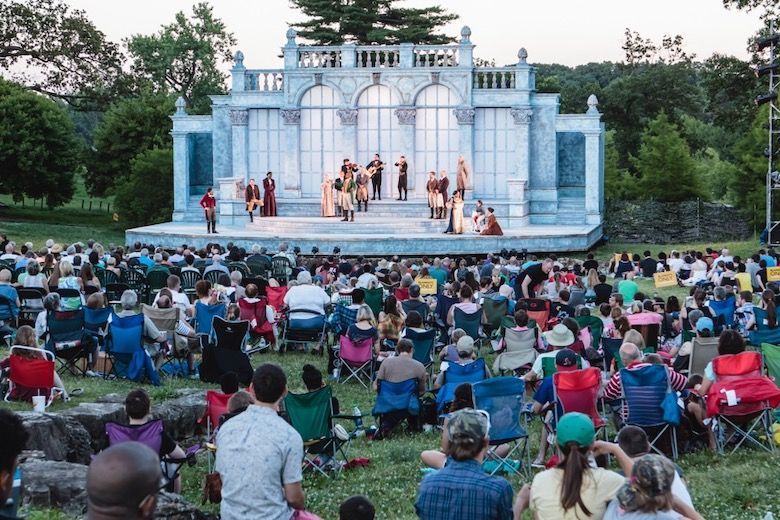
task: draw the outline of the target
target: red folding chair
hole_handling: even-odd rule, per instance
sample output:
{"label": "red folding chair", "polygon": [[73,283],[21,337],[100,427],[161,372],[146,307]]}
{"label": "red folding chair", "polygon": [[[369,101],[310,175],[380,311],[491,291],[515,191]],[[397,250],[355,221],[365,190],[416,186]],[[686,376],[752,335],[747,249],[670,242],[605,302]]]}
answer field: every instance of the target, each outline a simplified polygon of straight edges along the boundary
{"label": "red folding chair", "polygon": [[409,291],[410,290],[406,287],[400,287],[395,289],[394,294],[394,295],[399,302],[407,300],[410,298]]}
{"label": "red folding chair", "polygon": [[[43,395],[47,397],[47,407],[51,402],[56,391],[61,389],[57,389],[54,382],[55,364],[54,354],[46,350],[23,346],[12,346],[10,353],[9,380],[10,384],[9,390],[6,395],[6,400],[17,399],[17,386],[35,390],[36,395]],[[18,354],[22,351],[38,354],[41,358],[31,359]]]}
{"label": "red folding chair", "polygon": [[550,301],[545,299],[537,298],[530,298],[521,300],[527,303],[528,307],[527,313],[529,318],[534,320],[541,331],[547,330],[548,326],[548,321],[550,317]]}
{"label": "red folding chair", "polygon": [[257,302],[249,302],[244,298],[238,299],[238,304],[240,311],[240,319],[245,320],[250,322],[250,333],[255,337],[261,337],[265,339],[267,346],[271,346],[275,340],[272,322],[268,321],[266,313],[266,307],[268,304],[268,299],[260,297]]}
{"label": "red folding chair", "polygon": [[[341,361],[339,375],[339,382],[345,383],[354,378],[367,389],[373,378],[373,338],[366,338],[358,342],[353,342],[348,336],[340,336],[340,348],[338,352],[338,356]],[[341,380],[345,367],[348,373],[346,378]]]}
{"label": "red folding chair", "polygon": [[[219,425],[219,420],[222,415],[228,412],[228,401],[233,394],[227,394],[214,390],[206,390],[206,406],[203,416],[198,420],[198,424],[206,426],[207,437],[206,438],[208,442],[213,444],[216,440],[216,431]],[[209,473],[211,472],[212,460],[212,450],[207,450],[207,464]]]}
{"label": "red folding chair", "polygon": [[553,376],[553,386],[556,403],[561,407],[555,406],[556,422],[561,418],[557,416],[559,412],[563,414],[571,412],[579,412],[589,416],[592,420],[597,430],[604,427],[606,423],[605,418],[600,415],[598,409],[598,396],[601,383],[601,370],[595,367],[585,369],[565,371],[558,370]]}
{"label": "red folding chair", "polygon": [[763,362],[761,353],[749,351],[733,355],[718,356],[711,361],[716,378],[707,395],[707,411],[709,416],[714,416],[717,425],[716,440],[719,453],[723,454],[727,445],[733,441],[732,453],[746,442],[770,452],[776,451],[772,431],[773,409],[780,404],[780,391],[771,379],[762,374]]}

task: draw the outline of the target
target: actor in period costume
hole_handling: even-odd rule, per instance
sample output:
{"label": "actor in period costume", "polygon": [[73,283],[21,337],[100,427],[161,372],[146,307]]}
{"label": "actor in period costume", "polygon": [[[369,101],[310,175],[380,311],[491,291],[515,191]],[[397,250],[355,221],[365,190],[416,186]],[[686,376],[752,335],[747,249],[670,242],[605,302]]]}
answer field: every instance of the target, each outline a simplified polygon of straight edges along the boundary
{"label": "actor in period costume", "polygon": [[371,176],[372,186],[372,200],[378,199],[381,200],[382,173],[384,165],[380,159],[379,154],[375,154],[374,159],[367,164],[366,168]]}
{"label": "actor in period costume", "polygon": [[216,199],[214,195],[212,187],[208,187],[206,192],[199,203],[203,208],[207,226],[207,233],[217,233],[215,228],[216,222]]}
{"label": "actor in period costume", "polygon": [[481,231],[480,235],[503,235],[503,231],[498,223],[494,214],[494,210],[491,206],[487,208],[486,224],[485,228]]}
{"label": "actor in period costume", "polygon": [[330,175],[326,174],[321,185],[321,216],[326,217],[331,217],[335,215],[334,206],[333,185],[333,181]]}
{"label": "actor in period costume", "polygon": [[477,200],[476,205],[471,217],[472,220],[473,230],[478,233],[480,232],[484,224],[485,218],[485,211],[482,200]]}
{"label": "actor in period costume", "polygon": [[469,171],[465,161],[465,159],[462,155],[458,157],[457,167],[456,186],[461,195],[461,199],[465,200],[465,190],[468,185]]}
{"label": "actor in period costume", "polygon": [[341,171],[339,171],[339,176],[335,179],[334,183],[334,187],[335,193],[334,199],[336,216],[341,218],[343,209],[342,206],[342,189],[346,171],[343,166]]}
{"label": "actor in period costume", "polygon": [[459,190],[455,190],[448,204],[451,207],[449,224],[445,233],[462,234],[464,227],[464,217],[463,212],[464,202]]}
{"label": "actor in period costume", "polygon": [[354,180],[352,171],[347,171],[342,188],[342,210],[344,214],[342,221],[349,221],[351,213],[351,220],[354,221],[354,212],[353,199],[356,188],[356,184]]}
{"label": "actor in period costume", "polygon": [[402,155],[399,160],[399,161],[395,163],[395,166],[399,168],[399,174],[397,187],[399,196],[397,200],[400,201],[402,200],[407,201],[407,178],[408,164],[406,161],[405,156]]}
{"label": "actor in period costume", "polygon": [[364,204],[364,211],[367,212],[368,192],[368,187],[370,176],[363,166],[359,167],[355,183],[357,187],[356,194],[357,205],[358,205],[357,211],[361,212],[361,204]]}
{"label": "actor in period costume", "polygon": [[426,188],[428,200],[428,204],[430,209],[430,219],[433,219],[435,210],[437,207],[438,183],[435,172],[430,170],[428,180],[426,184]]}
{"label": "actor in period costume", "polygon": [[277,216],[277,211],[275,195],[275,181],[272,176],[272,172],[269,171],[263,182],[264,193],[263,216]]}
{"label": "actor in period costume", "polygon": [[255,179],[250,179],[249,183],[245,190],[245,194],[246,210],[248,213],[250,218],[250,222],[253,222],[253,212],[254,208],[258,206],[263,207],[263,202],[260,198],[259,187],[255,183]]}
{"label": "actor in period costume", "polygon": [[446,170],[441,169],[440,176],[437,187],[440,197],[437,198],[437,205],[438,213],[437,218],[442,219],[446,218],[447,214],[447,208],[449,184],[449,181]]}

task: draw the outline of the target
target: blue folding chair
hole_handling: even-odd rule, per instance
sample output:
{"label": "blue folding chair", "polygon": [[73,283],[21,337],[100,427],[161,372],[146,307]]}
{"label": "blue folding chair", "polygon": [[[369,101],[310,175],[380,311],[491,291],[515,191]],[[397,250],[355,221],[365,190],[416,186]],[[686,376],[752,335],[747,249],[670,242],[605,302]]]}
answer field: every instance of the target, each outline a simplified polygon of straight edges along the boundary
{"label": "blue folding chair", "polygon": [[445,344],[448,342],[448,336],[447,331],[448,327],[447,322],[447,318],[450,309],[457,301],[457,299],[453,297],[449,297],[443,294],[438,294],[434,315],[435,323],[441,334],[438,342]]}
{"label": "blue folding chair", "polygon": [[121,317],[116,314],[112,314],[111,322],[109,328],[111,340],[107,345],[106,354],[110,361],[111,367],[106,375],[112,375],[118,377],[123,377],[135,381],[142,381],[145,375],[156,386],[161,383],[152,360],[146,352],[143,345],[144,323],[144,316],[140,314],[125,317]]}
{"label": "blue folding chair", "polygon": [[[491,447],[506,444],[511,444],[510,450],[503,458],[492,449],[487,451],[487,459],[497,463],[490,472],[491,476],[501,470],[521,475],[521,470],[528,472],[530,468],[530,461],[527,447],[528,433],[521,423],[523,418],[523,397],[525,389],[524,380],[515,377],[503,376],[489,379],[474,383],[472,389],[474,408],[488,412],[490,419],[489,443]],[[513,462],[512,457],[519,449],[520,468]]]}
{"label": "blue folding chair", "polygon": [[454,398],[455,389],[462,383],[475,383],[485,379],[485,362],[484,358],[480,358],[466,365],[461,365],[454,363],[449,363],[447,370],[444,372],[443,385],[440,387],[436,396],[437,406],[437,412],[441,415],[446,404],[451,402]]}
{"label": "blue folding chair", "polygon": [[625,424],[637,426],[647,431],[649,429],[648,435],[651,449],[660,455],[666,455],[656,445],[665,433],[669,432],[671,443],[672,458],[676,459],[678,455],[676,429],[677,425],[667,422],[664,418],[663,402],[670,390],[669,374],[666,365],[649,365],[638,368],[628,369],[624,368],[620,370],[620,375],[623,397],[628,408],[628,416]]}
{"label": "blue folding chair", "polygon": [[67,311],[47,311],[46,349],[53,353],[60,364],[58,373],[62,374],[66,371],[77,372],[85,376],[85,371],[80,365],[80,360],[88,358],[82,344],[84,333],[84,313],[83,309]]}
{"label": "blue folding chair", "polygon": [[84,311],[84,332],[92,336],[95,342],[102,350],[106,350],[106,343],[109,339],[108,334],[108,322],[113,311],[110,307],[99,309],[92,309],[87,307],[83,309]]}
{"label": "blue folding chair", "polygon": [[472,313],[465,313],[462,309],[455,307],[453,314],[453,323],[454,327],[463,329],[474,341],[476,345],[480,344],[483,338],[480,328],[481,326],[482,310],[480,309]]}
{"label": "blue folding chair", "polygon": [[436,337],[436,330],[432,329],[421,332],[415,331],[410,329],[406,329],[405,338],[411,340],[414,346],[413,358],[423,364],[429,372],[429,383],[432,384],[433,374],[433,357],[434,345]]}
{"label": "blue folding chair", "polygon": [[723,300],[709,300],[708,305],[720,323],[727,328],[731,328],[733,326],[736,309],[736,300],[733,296]]}
{"label": "blue folding chair", "polygon": [[749,343],[755,346],[759,346],[763,343],[780,344],[780,325],[773,328],[771,328],[764,323],[767,318],[767,314],[765,310],[758,307],[754,307],[753,310],[755,318],[755,330],[749,331]]}
{"label": "blue folding chair", "polygon": [[[416,379],[409,379],[401,382],[391,382],[383,380],[377,381],[378,392],[375,404],[372,410],[372,415],[377,418],[377,422],[380,426],[380,435],[386,435],[397,424],[406,419],[410,422],[420,414],[420,404],[417,392],[418,383]],[[383,419],[387,415],[393,415],[393,425],[388,427]]]}
{"label": "blue folding chair", "polygon": [[213,325],[212,324],[214,317],[224,318],[226,314],[227,306],[223,303],[212,305],[207,305],[200,302],[196,302],[195,307],[195,331],[198,336],[206,336],[209,340],[213,337],[214,333]]}

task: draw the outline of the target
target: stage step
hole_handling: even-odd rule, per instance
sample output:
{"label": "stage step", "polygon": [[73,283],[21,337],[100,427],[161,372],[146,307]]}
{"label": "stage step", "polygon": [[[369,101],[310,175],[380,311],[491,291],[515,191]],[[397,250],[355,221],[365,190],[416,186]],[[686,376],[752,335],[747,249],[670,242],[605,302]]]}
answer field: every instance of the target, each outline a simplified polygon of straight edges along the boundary
{"label": "stage step", "polygon": [[[406,217],[402,219],[391,220],[385,217],[356,213],[354,222],[344,222],[338,217],[294,217],[256,218],[253,223],[247,223],[246,230],[251,232],[264,233],[272,233],[282,235],[299,233],[312,235],[321,234],[352,235],[352,234],[371,235],[379,237],[397,234],[435,234],[442,233],[446,228],[449,221]],[[467,221],[466,229],[471,230]]]}

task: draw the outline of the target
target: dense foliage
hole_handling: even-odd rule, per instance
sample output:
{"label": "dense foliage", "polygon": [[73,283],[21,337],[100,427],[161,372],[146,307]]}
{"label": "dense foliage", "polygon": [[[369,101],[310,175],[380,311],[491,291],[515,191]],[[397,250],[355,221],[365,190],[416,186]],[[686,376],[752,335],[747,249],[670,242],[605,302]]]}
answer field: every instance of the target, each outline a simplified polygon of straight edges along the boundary
{"label": "dense foliage", "polygon": [[133,226],[150,224],[169,220],[172,212],[173,182],[172,170],[173,166],[173,154],[170,146],[163,149],[155,148],[138,154],[132,161],[127,175],[118,179],[115,189],[116,205],[120,220],[124,225]]}

